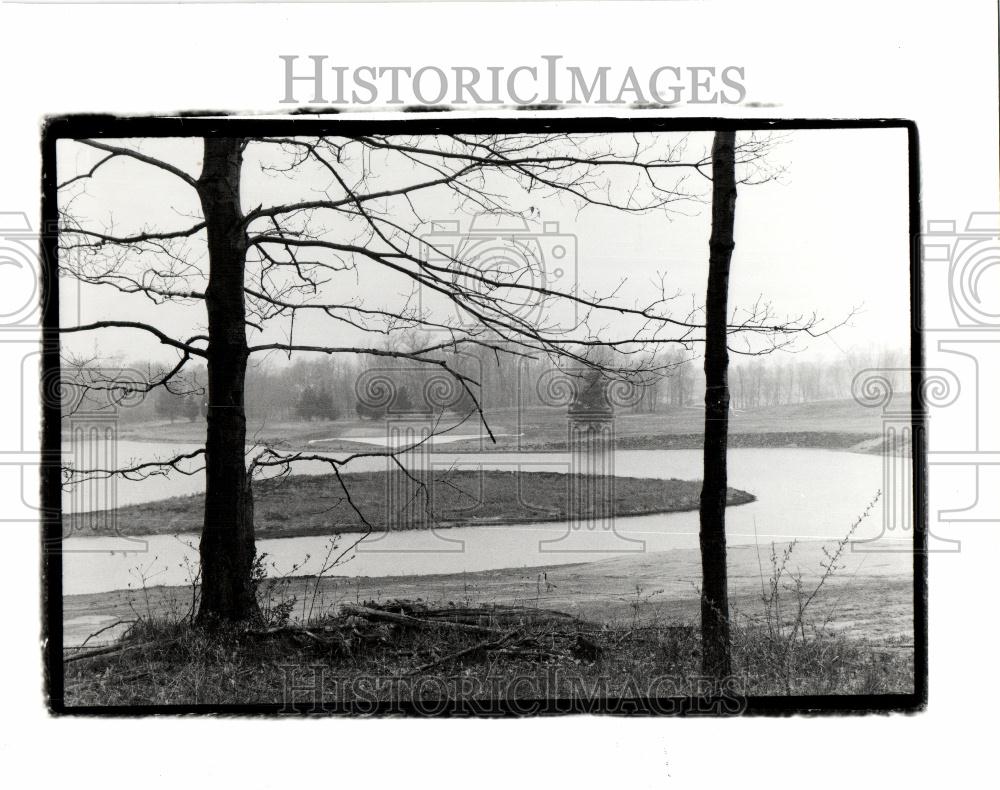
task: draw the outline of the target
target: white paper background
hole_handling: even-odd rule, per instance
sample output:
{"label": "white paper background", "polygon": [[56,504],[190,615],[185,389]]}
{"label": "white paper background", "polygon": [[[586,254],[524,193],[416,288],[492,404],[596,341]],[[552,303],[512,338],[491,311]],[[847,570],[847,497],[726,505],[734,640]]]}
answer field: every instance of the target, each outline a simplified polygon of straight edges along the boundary
{"label": "white paper background", "polygon": [[[721,105],[675,109],[676,116],[716,114],[740,117],[908,117],[920,124],[924,219],[964,219],[970,211],[998,211],[997,8],[992,2],[935,4],[868,2],[784,7],[773,3],[687,3],[375,4],[53,5],[2,5],[0,54],[4,91],[3,144],[0,148],[0,211],[26,211],[37,224],[39,200],[39,126],[44,115],[79,112],[150,113],[192,109],[275,112],[283,91],[280,54],[324,54],[344,65],[537,65],[542,54],[563,54],[567,62],[649,70],[659,65],[743,65],[748,100],[778,105],[759,109]],[[0,759],[13,786],[30,780],[48,785],[169,787],[182,783],[259,788],[306,782],[345,786],[636,787],[801,784],[819,788],[881,783],[961,786],[989,774],[997,694],[992,669],[998,646],[994,608],[1000,515],[961,528],[962,552],[930,557],[930,709],[925,715],[822,719],[646,720],[577,717],[513,721],[90,720],[49,718],[43,707],[39,644],[38,532],[30,523],[3,524],[8,571],[0,684]],[[21,362],[8,353],[4,357],[3,436],[15,436],[24,420],[27,451],[36,445],[37,412],[22,412]],[[932,469],[932,509],[967,505],[972,477]],[[997,437],[979,436],[983,447],[997,447]]]}

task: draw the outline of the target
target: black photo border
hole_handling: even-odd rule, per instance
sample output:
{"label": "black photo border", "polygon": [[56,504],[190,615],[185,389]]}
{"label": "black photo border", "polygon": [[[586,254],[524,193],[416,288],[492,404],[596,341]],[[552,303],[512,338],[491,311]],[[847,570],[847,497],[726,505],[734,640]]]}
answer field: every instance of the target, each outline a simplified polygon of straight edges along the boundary
{"label": "black photo border", "polygon": [[325,109],[282,116],[252,117],[210,112],[157,116],[70,115],[48,118],[42,127],[41,276],[42,353],[41,378],[42,414],[41,481],[42,630],[46,688],[49,710],[54,714],[117,716],[199,714],[261,715],[315,714],[313,707],[272,704],[195,705],[67,706],[64,698],[61,470],[60,403],[56,393],[60,374],[56,148],[59,139],[352,134],[423,134],[692,132],[902,128],[907,131],[909,172],[910,340],[913,489],[913,528],[914,692],[879,695],[836,695],[662,698],[655,700],[636,698],[519,700],[488,705],[460,700],[432,704],[432,712],[409,703],[321,708],[324,715],[370,716],[374,715],[506,717],[584,713],[619,715],[764,715],[917,712],[926,709],[928,696],[927,569],[927,427],[923,402],[922,282],[918,240],[921,229],[919,141],[915,122],[896,118],[853,119],[667,118],[638,113],[625,117],[567,117],[554,108],[541,108],[543,112],[523,117],[453,117],[447,112],[420,111],[399,120],[341,116]]}

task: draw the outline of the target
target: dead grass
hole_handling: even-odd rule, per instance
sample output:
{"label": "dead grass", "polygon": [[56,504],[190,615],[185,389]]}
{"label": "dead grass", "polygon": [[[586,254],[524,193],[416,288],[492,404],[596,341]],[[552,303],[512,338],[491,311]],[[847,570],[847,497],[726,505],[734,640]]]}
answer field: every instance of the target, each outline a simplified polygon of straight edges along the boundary
{"label": "dead grass", "polygon": [[[570,482],[585,488],[585,476],[546,472],[524,472],[484,470],[444,470],[434,473],[432,485],[414,491],[414,497],[388,521],[384,506],[389,479],[385,472],[343,474],[354,504],[348,501],[337,478],[332,475],[303,475],[261,480],[254,483],[255,528],[258,539],[326,535],[366,531],[367,526],[353,505],[357,505],[368,524],[380,529],[408,529],[567,520]],[[104,528],[132,536],[159,534],[199,533],[204,519],[203,495],[193,494],[118,508],[115,519],[95,519],[86,513],[66,516],[73,535],[87,535]],[[628,516],[698,509],[701,482],[673,479],[615,477],[614,516]],[[745,504],[755,498],[746,492],[730,488],[729,505]],[[591,515],[585,511],[578,516],[585,519]]]}
{"label": "dead grass", "polygon": [[[640,591],[630,614],[610,622],[585,621],[542,610],[496,624],[486,633],[460,630],[436,624],[414,628],[396,623],[361,622],[350,612],[320,617],[305,625],[208,633],[183,622],[139,621],[116,652],[66,663],[66,701],[68,706],[274,704],[290,709],[335,709],[347,707],[364,712],[378,704],[408,706],[444,701],[481,704],[555,698],[585,702],[607,698],[656,698],[700,695],[709,687],[700,673],[700,636],[694,623],[665,621]],[[913,691],[913,651],[903,642],[858,640],[833,632],[813,631],[795,642],[794,650],[764,627],[733,624],[733,675],[724,688],[734,704],[742,696],[905,693]],[[479,606],[487,623],[496,607]]]}

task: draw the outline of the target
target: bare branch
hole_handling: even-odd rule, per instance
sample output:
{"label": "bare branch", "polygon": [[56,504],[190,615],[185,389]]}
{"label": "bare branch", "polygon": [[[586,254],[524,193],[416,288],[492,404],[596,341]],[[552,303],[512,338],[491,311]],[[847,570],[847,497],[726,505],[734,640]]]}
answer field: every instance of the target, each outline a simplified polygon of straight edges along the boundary
{"label": "bare branch", "polygon": [[182,170],[164,161],[141,153],[132,149],[111,145],[91,139],[79,140],[79,142],[90,147],[117,155],[130,157],[144,163],[161,169],[179,178],[193,188],[197,189],[197,180]]}
{"label": "bare branch", "polygon": [[196,341],[209,339],[204,335],[196,335],[183,342],[170,337],[155,327],[141,322],[105,320],[83,325],[67,327],[59,327],[58,332],[63,333],[71,333],[89,331],[110,328],[129,328],[141,330],[153,335],[163,344],[180,350],[188,354],[205,357],[207,352],[190,344]]}

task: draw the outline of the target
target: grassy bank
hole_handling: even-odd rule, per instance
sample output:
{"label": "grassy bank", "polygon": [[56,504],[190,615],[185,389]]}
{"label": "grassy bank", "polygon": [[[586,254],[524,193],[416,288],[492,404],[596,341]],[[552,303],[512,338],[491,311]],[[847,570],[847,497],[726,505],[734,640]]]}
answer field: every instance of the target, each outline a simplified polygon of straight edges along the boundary
{"label": "grassy bank", "polygon": [[[848,399],[765,407],[733,411],[730,416],[730,439],[733,447],[814,447],[830,449],[851,449],[882,434],[880,412]],[[486,416],[498,442],[474,440],[437,445],[438,451],[488,450],[495,452],[548,450],[566,446],[567,418],[565,409],[530,407],[519,411],[512,409],[489,409]],[[685,407],[663,405],[654,413],[619,412],[615,420],[615,437],[620,448],[647,449],[700,448],[704,417],[703,408],[696,404]],[[249,421],[248,428],[259,441],[288,449],[357,450],[358,444],[350,439],[385,437],[385,422],[361,420],[351,415],[335,421]],[[193,422],[157,422],[121,425],[119,438],[133,441],[202,443],[206,426],[200,420]],[[455,429],[458,434],[478,434],[479,422],[470,420]],[[447,415],[441,428],[457,424],[461,417]]]}
{"label": "grassy bank", "polygon": [[[380,622],[349,614],[315,620],[306,627],[206,634],[186,624],[146,623],[132,634],[124,650],[67,664],[67,701],[68,705],[277,704],[289,712],[316,712],[347,709],[371,713],[376,702],[393,708],[441,712],[439,702],[477,703],[485,711],[491,703],[555,698],[607,710],[601,699],[697,696],[707,690],[700,669],[700,640],[695,623],[658,623],[638,613],[634,619],[615,623],[587,622],[544,610],[516,612],[516,619],[498,617],[505,610],[487,606],[465,611],[461,620],[421,619],[419,608],[411,622]],[[912,651],[823,632],[790,640],[751,623],[733,626],[733,672],[725,687],[727,698],[719,712],[738,713],[741,695],[875,694],[912,691],[913,679]],[[469,613],[478,614],[475,629],[456,629],[451,623],[467,623]],[[366,611],[401,611],[392,604]]]}
{"label": "grassy bank", "polygon": [[[392,476],[395,483],[409,486],[403,498],[409,505],[396,511],[391,522],[386,516],[387,472],[343,474],[344,487],[334,475],[303,475],[259,481],[254,485],[256,534],[258,538],[294,537],[364,531],[368,525],[378,529],[409,529],[567,520],[570,486],[601,485],[583,476],[544,472],[445,470],[433,474],[432,484],[422,488],[400,474]],[[118,508],[113,528],[106,519],[90,519],[86,513],[66,517],[74,535],[101,535],[100,528],[134,536],[199,532],[204,518],[204,498],[199,494]],[[697,510],[702,482],[620,477],[615,478],[614,516]],[[752,501],[754,496],[738,489],[729,489],[729,502],[732,506]],[[585,510],[579,515],[584,518],[593,514]]]}
{"label": "grassy bank", "polygon": [[[845,450],[860,450],[877,438],[865,434],[809,431],[787,432],[757,432],[732,434],[728,439],[729,449],[746,449],[807,448]],[[678,450],[682,449],[699,450],[703,449],[703,436],[699,434],[670,434],[621,436],[615,439],[615,448],[621,450]],[[567,443],[554,442],[545,448],[554,451],[566,451]]]}
{"label": "grassy bank", "polygon": [[[289,685],[309,687],[318,676],[325,704],[416,701],[443,697],[485,701],[499,695],[584,697],[644,694],[650,688],[660,695],[698,693],[700,680],[698,632],[700,561],[697,549],[629,555],[593,563],[418,577],[342,578],[294,578],[267,580],[258,591],[269,626],[212,639],[186,624],[197,598],[196,588],[166,587],[66,597],[67,644],[83,631],[72,621],[87,618],[89,631],[119,623],[117,634],[130,627],[127,649],[66,664],[68,704],[234,703],[311,701],[311,693],[291,694]],[[913,610],[912,557],[898,553],[844,552],[831,575],[822,566],[834,544],[818,542],[730,547],[729,561],[734,660],[733,693],[770,695],[908,692],[913,690]],[[477,622],[491,627],[485,633],[433,625],[417,627],[367,620],[352,613],[358,605],[393,609],[401,599],[411,608],[436,607],[455,620],[478,611]],[[518,611],[513,620],[496,616],[504,607]],[[100,644],[114,628],[89,644]]]}

